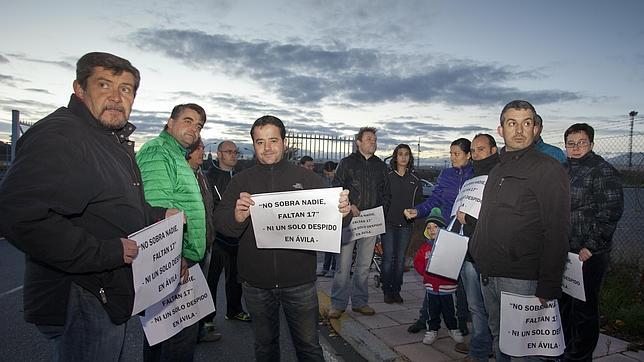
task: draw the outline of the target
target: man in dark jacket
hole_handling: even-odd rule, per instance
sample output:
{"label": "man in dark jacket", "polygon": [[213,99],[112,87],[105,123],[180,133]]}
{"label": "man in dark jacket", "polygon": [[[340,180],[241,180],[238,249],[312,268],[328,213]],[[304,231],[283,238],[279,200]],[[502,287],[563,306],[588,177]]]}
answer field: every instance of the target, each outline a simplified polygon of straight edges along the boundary
{"label": "man in dark jacket", "polygon": [[[304,361],[324,361],[317,329],[318,317],[318,302],[315,282],[317,259],[315,251],[291,249],[258,249],[256,242],[252,221],[250,217],[250,207],[255,204],[251,197],[252,194],[322,188],[324,184],[319,176],[304,168],[289,163],[284,158],[286,130],[281,120],[273,116],[263,116],[255,121],[250,131],[258,164],[239,173],[230,182],[215,213],[215,227],[221,234],[239,238],[238,270],[247,306],[252,318],[252,323],[255,335],[255,356],[258,361],[280,361],[279,333],[280,304],[284,311],[298,359]],[[347,190],[339,194],[339,211],[344,217],[343,223],[348,223],[351,217]]]}
{"label": "man in dark jacket", "polygon": [[509,103],[502,109],[498,131],[506,144],[500,155],[500,163],[491,170],[485,187],[478,221],[469,245],[469,250],[481,275],[483,297],[489,316],[489,324],[494,340],[494,345],[497,361],[509,360],[509,356],[501,353],[499,349],[500,308],[501,292],[509,292],[538,297],[543,304],[561,296],[561,282],[568,250],[568,237],[570,230],[570,189],[566,171],[555,159],[536,150],[534,143],[537,127],[534,120],[536,111],[529,102],[517,100]]}
{"label": "man in dark jacket", "polygon": [[[250,315],[243,310],[242,303],[242,287],[237,278],[237,258],[239,242],[238,238],[232,238],[216,232],[210,258],[207,279],[213,298],[216,302],[218,284],[222,271],[225,271],[226,319],[250,322]],[[217,148],[217,161],[208,169],[206,176],[211,186],[212,195],[215,208],[219,205],[222,196],[232,178],[236,174],[235,167],[238,161],[238,149],[233,141],[221,141]],[[201,341],[207,341],[216,340],[218,333],[213,325],[216,312],[202,319],[208,333],[202,335]]]}
{"label": "man in dark jacket", "polygon": [[[492,340],[488,325],[488,314],[485,308],[480,283],[480,274],[476,271],[473,258],[468,251],[465,257],[460,276],[465,291],[468,307],[472,321],[472,330],[469,347],[466,341],[455,345],[455,350],[461,353],[467,353],[469,358],[476,361],[487,360],[492,348]],[[474,173],[473,177],[486,176],[499,161],[499,155],[495,139],[490,134],[478,134],[472,139],[471,148],[472,164]],[[458,232],[462,226],[464,236],[471,237],[476,227],[477,217],[457,211],[457,220],[452,231]]]}
{"label": "man in dark jacket", "polygon": [[[383,199],[386,169],[386,165],[379,157],[375,156],[377,145],[376,129],[372,127],[362,127],[356,137],[356,143],[358,151],[353,153],[340,161],[333,184],[349,190],[352,214],[357,217],[361,211],[377,207],[383,205]],[[330,318],[339,318],[346,308],[350,300],[354,311],[366,315],[375,315],[375,310],[368,305],[368,284],[369,268],[374,251],[376,236],[370,236],[351,241],[343,240],[339,260],[333,282],[331,302]],[[350,272],[354,247],[356,247],[355,268],[353,275],[353,284],[350,283]]]}
{"label": "man in dark jacket", "polygon": [[139,72],[125,59],[106,53],[89,53],[78,59],[73,93],[67,108],[62,107],[33,125],[18,141],[16,158],[0,186],[0,232],[15,246],[26,254],[24,293],[25,321],[35,324],[43,334],[54,342],[55,360],[70,361],[118,360],[122,351],[127,322],[132,312],[134,293],[131,263],[138,253],[137,242],[127,239],[128,235],[176,211],[150,207],[144,200],[140,172],[134,160],[134,143],[127,138],[136,129],[128,120],[140,79]]}

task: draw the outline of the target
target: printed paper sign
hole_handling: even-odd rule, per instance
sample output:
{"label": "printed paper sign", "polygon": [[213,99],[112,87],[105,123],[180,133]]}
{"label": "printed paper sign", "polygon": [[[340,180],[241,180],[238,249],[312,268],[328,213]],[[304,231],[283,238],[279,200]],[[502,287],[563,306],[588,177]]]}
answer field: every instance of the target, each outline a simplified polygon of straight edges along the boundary
{"label": "printed paper sign", "polygon": [[172,293],[164,298],[159,302],[146,309],[145,316],[140,317],[146,337],[148,341],[149,345],[153,346],[173,336],[185,328],[197,322],[209,314],[215,311],[214,303],[205,278],[198,264],[196,264],[189,269],[189,280]]}
{"label": "printed paper sign", "polygon": [[465,182],[460,190],[458,195],[453,205],[451,216],[455,216],[458,210],[478,219],[484,187],[487,181],[488,175],[482,175],[470,179]]}
{"label": "printed paper sign", "polygon": [[342,216],[338,209],[339,200],[342,187],[296,191],[256,194],[251,196],[255,203],[250,209],[251,218],[256,242],[258,248],[300,249],[339,253],[342,221]]}
{"label": "printed paper sign", "polygon": [[562,284],[562,291],[567,294],[575,298],[585,302],[586,300],[583,277],[583,262],[579,260],[579,255],[569,252],[565,270],[563,275]]}
{"label": "printed paper sign", "polygon": [[561,325],[560,316],[557,300],[548,301],[547,305],[542,305],[537,297],[502,292],[501,298],[500,333],[499,347],[503,353],[516,357],[537,355],[542,356],[559,356],[564,352],[565,346]]}
{"label": "printed paper sign", "polygon": [[386,232],[385,227],[384,214],[382,206],[365,210],[361,210],[360,216],[354,216],[349,226],[342,230],[342,239],[347,243],[354,240],[367,237],[380,235]]}
{"label": "printed paper sign", "polygon": [[133,279],[135,294],[132,315],[135,315],[174,291],[179,284],[182,244],[184,214],[181,212],[156,223],[127,237],[136,241],[139,248],[138,256],[132,262]]}
{"label": "printed paper sign", "polygon": [[440,229],[427,264],[426,270],[427,272],[443,276],[457,281],[467,250],[469,238],[443,229]]}

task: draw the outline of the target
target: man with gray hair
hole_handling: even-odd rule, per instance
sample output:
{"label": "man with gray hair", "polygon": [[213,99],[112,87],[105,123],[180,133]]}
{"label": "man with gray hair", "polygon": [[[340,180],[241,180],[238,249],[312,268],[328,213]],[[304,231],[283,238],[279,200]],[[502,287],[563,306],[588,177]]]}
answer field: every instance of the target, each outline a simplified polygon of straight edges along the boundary
{"label": "man with gray hair", "polygon": [[137,243],[126,236],[178,211],[176,209],[154,208],[145,202],[139,169],[134,161],[134,142],[128,140],[135,128],[128,120],[140,81],[139,71],[127,60],[108,53],[92,52],[78,59],[72,95],[67,107],[60,108],[32,126],[18,141],[16,158],[0,185],[0,233],[12,244],[26,254],[24,288],[24,320],[34,324],[54,345],[52,359],[62,361],[116,361],[122,357],[127,322],[133,310],[134,293],[131,263],[138,253]]}

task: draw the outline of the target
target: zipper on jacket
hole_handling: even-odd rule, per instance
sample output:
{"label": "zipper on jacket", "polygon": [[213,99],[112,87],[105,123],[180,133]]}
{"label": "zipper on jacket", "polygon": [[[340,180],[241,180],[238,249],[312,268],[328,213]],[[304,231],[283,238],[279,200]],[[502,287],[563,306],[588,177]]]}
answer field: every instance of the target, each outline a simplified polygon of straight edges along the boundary
{"label": "zipper on jacket", "polygon": [[106,294],[103,287],[99,289],[99,294],[102,302],[103,304],[107,304],[107,299]]}

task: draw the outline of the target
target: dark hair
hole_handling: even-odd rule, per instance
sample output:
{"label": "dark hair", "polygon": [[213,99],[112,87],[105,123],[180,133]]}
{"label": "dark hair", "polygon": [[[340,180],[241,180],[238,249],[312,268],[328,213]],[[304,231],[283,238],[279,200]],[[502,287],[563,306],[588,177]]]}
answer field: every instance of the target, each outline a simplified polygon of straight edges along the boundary
{"label": "dark hair", "polygon": [[191,109],[198,113],[200,117],[201,117],[204,124],[205,124],[206,120],[206,114],[204,109],[200,106],[194,103],[188,103],[186,104],[180,104],[175,106],[172,111],[170,116],[171,118],[176,120],[180,116],[183,111],[187,109]]}
{"label": "dark hair", "polygon": [[250,130],[251,139],[254,141],[254,137],[253,133],[255,128],[264,126],[269,125],[277,126],[280,130],[280,135],[282,139],[285,139],[286,134],[286,130],[284,125],[282,121],[278,118],[274,116],[269,115],[265,115],[257,119],[253,124]]}
{"label": "dark hair", "polygon": [[313,158],[307,155],[300,157],[299,164],[301,165],[305,164],[307,162],[312,162],[314,161]]}
{"label": "dark hair", "polygon": [[534,121],[535,125],[541,126],[543,125],[543,121],[542,117],[538,114],[535,113],[534,117]]}
{"label": "dark hair", "polygon": [[568,136],[568,135],[572,133],[585,132],[588,137],[590,142],[594,142],[594,131],[593,127],[592,127],[586,123],[576,123],[571,126],[565,131],[564,136],[564,141],[565,143]]}
{"label": "dark hair", "polygon": [[329,172],[334,171],[337,167],[337,163],[336,163],[332,161],[326,161],[323,166],[323,170]]}
{"label": "dark hair", "polygon": [[390,160],[390,165],[392,169],[393,170],[397,170],[397,156],[398,150],[403,149],[407,149],[409,152],[410,159],[409,160],[408,169],[414,169],[414,161],[413,154],[409,145],[405,144],[401,144],[397,145],[392,154],[392,156]]}
{"label": "dark hair", "polygon": [[451,143],[450,147],[451,146],[457,145],[462,151],[466,153],[470,153],[471,151],[471,143],[468,139],[464,138],[459,138]]}
{"label": "dark hair", "polygon": [[111,70],[113,75],[121,75],[124,71],[132,74],[134,78],[134,94],[137,91],[140,83],[140,74],[137,68],[136,68],[127,60],[112,54],[100,52],[92,52],[84,55],[77,61],[76,68],[76,80],[80,85],[83,90],[86,90],[88,78],[93,74],[95,67],[102,67],[108,70]]}
{"label": "dark hair", "polygon": [[522,100],[514,100],[505,105],[501,112],[500,117],[500,122],[501,126],[503,126],[504,118],[504,113],[509,109],[524,109],[531,110],[535,116],[537,115],[536,111],[532,104],[526,101]]}
{"label": "dark hair", "polygon": [[375,135],[377,131],[378,130],[374,127],[364,127],[360,128],[358,133],[356,136],[356,140],[362,140],[362,137],[365,132],[370,132],[374,134]]}
{"label": "dark hair", "polygon": [[200,136],[196,141],[195,143],[194,143],[188,148],[185,156],[186,160],[190,159],[190,155],[195,152],[200,145],[203,146],[203,142]]}
{"label": "dark hair", "polygon": [[495,141],[494,137],[489,134],[481,133],[477,134],[473,139],[473,140],[479,137],[483,137],[487,138],[488,142],[490,147],[497,147],[496,141]]}

